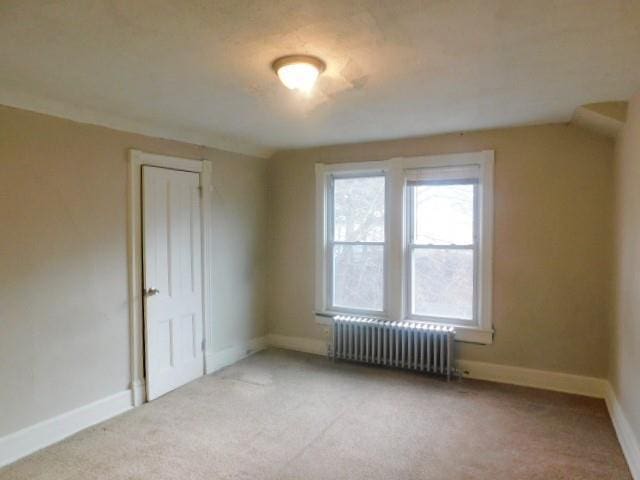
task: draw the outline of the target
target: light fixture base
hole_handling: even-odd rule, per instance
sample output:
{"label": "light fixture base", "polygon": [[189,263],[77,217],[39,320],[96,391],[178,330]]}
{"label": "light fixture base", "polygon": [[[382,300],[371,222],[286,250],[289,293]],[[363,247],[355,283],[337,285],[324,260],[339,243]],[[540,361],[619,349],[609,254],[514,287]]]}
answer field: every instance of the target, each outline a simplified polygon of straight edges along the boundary
{"label": "light fixture base", "polygon": [[317,57],[311,55],[299,54],[294,55],[289,55],[280,57],[273,61],[272,68],[276,74],[280,68],[289,65],[299,63],[303,63],[312,65],[318,69],[318,73],[322,73],[326,69],[326,65],[324,61]]}

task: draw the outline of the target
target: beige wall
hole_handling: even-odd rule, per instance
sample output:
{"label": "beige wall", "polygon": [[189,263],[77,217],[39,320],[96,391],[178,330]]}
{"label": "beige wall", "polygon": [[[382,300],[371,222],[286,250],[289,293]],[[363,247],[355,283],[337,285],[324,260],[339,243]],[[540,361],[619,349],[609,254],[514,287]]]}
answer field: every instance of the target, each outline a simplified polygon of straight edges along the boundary
{"label": "beige wall", "polygon": [[[494,304],[495,343],[490,346],[461,345],[462,358],[595,376],[606,376],[610,288],[613,143],[568,125],[550,125],[283,152],[270,161],[77,123],[0,106],[0,400],[0,436],[128,388],[130,379],[129,328],[127,299],[126,222],[127,152],[129,148],[183,157],[212,159],[214,171],[214,278],[215,352],[266,333],[265,309],[270,333],[323,339],[322,328],[314,323],[314,163],[385,159],[390,157],[495,149],[496,157]],[[621,277],[633,275],[628,265],[639,259],[629,247],[640,226],[631,213],[637,193],[632,190],[638,154],[637,140],[629,133],[619,150],[620,215],[627,226],[619,234]],[[633,304],[629,290],[618,289],[617,306],[630,312],[620,318],[613,356],[615,385],[623,402],[638,404],[638,388],[625,386],[638,353],[638,330],[632,320],[640,307]],[[632,115],[637,129],[638,101]]]}
{"label": "beige wall", "polygon": [[603,377],[607,374],[608,313],[610,292],[613,142],[570,126],[557,124],[322,148],[278,153],[271,162],[269,180],[270,212],[268,298],[269,332],[290,336],[323,338],[322,328],[314,323],[314,163],[376,160],[399,156],[461,152],[495,149],[495,175],[494,322],[496,332],[494,345],[460,345],[460,356],[465,359]]}
{"label": "beige wall", "polygon": [[615,229],[616,233],[615,252],[615,289],[613,309],[614,323],[612,338],[610,381],[624,412],[636,435],[636,439],[640,442],[640,92],[629,103],[627,121],[616,147],[615,175],[616,201]]}
{"label": "beige wall", "polygon": [[130,380],[129,327],[127,299],[126,197],[127,179],[127,151],[131,148],[164,154],[213,160],[214,189],[214,308],[215,326],[214,351],[266,333],[264,319],[266,200],[266,160],[82,124],[0,106],[0,412],[0,436],[128,388]]}

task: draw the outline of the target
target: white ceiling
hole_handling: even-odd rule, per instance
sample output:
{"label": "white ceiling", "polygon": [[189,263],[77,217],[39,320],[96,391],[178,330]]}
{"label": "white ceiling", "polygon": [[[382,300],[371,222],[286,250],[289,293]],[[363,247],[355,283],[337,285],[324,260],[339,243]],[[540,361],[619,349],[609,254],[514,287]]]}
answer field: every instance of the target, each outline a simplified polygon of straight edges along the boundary
{"label": "white ceiling", "polygon": [[[628,98],[640,85],[640,0],[217,0],[5,0],[0,3],[0,103],[31,109],[84,121],[257,154],[280,149],[543,122],[568,121],[575,107],[585,103]],[[310,98],[284,89],[270,69],[270,63],[279,55],[308,52],[324,59],[328,67]]]}

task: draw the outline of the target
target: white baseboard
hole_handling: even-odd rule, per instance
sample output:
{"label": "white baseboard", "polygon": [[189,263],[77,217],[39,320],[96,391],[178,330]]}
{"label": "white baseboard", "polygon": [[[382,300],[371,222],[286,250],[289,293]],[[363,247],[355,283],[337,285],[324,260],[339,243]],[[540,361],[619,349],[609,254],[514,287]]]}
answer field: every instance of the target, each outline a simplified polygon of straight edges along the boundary
{"label": "white baseboard", "polygon": [[266,337],[257,337],[245,343],[224,349],[217,352],[208,352],[205,359],[206,373],[209,374],[221,369],[234,363],[254,353],[267,347],[267,341]]}
{"label": "white baseboard", "polygon": [[[138,382],[129,389],[28,427],[0,438],[0,468],[36,451],[48,446],[84,429],[113,417],[143,403],[145,386],[143,382]],[[210,353],[206,354],[206,372],[210,373],[236,362],[257,351],[264,349],[267,345],[266,337],[260,337],[251,340],[245,344],[225,349],[219,352]]]}
{"label": "white baseboard", "polygon": [[132,408],[132,390],[127,390],[91,403],[28,427],[0,438],[0,467],[16,461],[20,458],[59,441],[81,430],[111,418]]}
{"label": "white baseboard", "polygon": [[[464,360],[460,360],[456,363],[465,377],[470,378],[531,387],[583,395],[605,399],[617,435],[634,479],[640,480],[640,443],[624,413],[609,382],[603,379],[569,374]],[[0,467],[63,439],[83,429],[111,418],[132,408],[133,402],[143,393],[130,389],[81,407],[0,438]],[[269,346],[319,355],[327,355],[327,342],[317,339],[270,334],[265,337],[258,337],[242,345],[232,347],[206,355],[206,372],[210,373],[232,364],[252,354]]]}
{"label": "white baseboard", "polygon": [[[501,383],[511,384],[605,399],[610,416],[634,480],[640,480],[640,442],[634,433],[619,403],[611,386],[607,380],[600,378],[518,367],[464,360],[457,360],[457,366],[464,377]],[[317,339],[269,334],[266,339],[269,346],[308,353],[326,355],[327,351],[327,342]]]}
{"label": "white baseboard", "polygon": [[[589,396],[600,398],[604,398],[606,380],[598,378],[577,375],[494,364],[463,360],[458,360],[457,365],[465,377],[470,378],[531,387]],[[327,342],[319,339],[296,337],[274,334],[269,334],[266,339],[269,346],[320,355],[327,355]]]}
{"label": "white baseboard", "polygon": [[276,334],[269,334],[267,337],[267,342],[269,346],[319,355],[327,355],[327,341],[310,338],[285,336]]}
{"label": "white baseboard", "polygon": [[457,366],[463,376],[469,378],[536,388],[599,398],[605,398],[606,380],[599,378],[542,370],[464,360],[457,360]]}
{"label": "white baseboard", "polygon": [[635,480],[640,480],[640,441],[634,432],[616,396],[615,392],[609,382],[606,382],[605,399],[610,416],[620,444],[630,469],[632,476]]}

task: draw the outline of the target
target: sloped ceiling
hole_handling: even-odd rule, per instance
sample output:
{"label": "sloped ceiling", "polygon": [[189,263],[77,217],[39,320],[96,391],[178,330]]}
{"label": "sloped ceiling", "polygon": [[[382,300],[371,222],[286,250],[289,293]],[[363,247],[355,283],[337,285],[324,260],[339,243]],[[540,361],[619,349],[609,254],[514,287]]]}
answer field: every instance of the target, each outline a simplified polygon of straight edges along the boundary
{"label": "sloped ceiling", "polygon": [[[401,137],[504,126],[569,120],[577,105],[630,97],[640,84],[640,2],[635,0],[321,0],[6,0],[0,3],[0,103],[105,125],[263,155],[278,149]],[[328,68],[309,97],[285,90],[269,67],[278,55],[309,52],[326,60]]]}
{"label": "sloped ceiling", "polygon": [[626,121],[627,114],[628,102],[618,101],[594,103],[580,106],[576,109],[571,122],[590,131],[614,138],[621,132]]}

